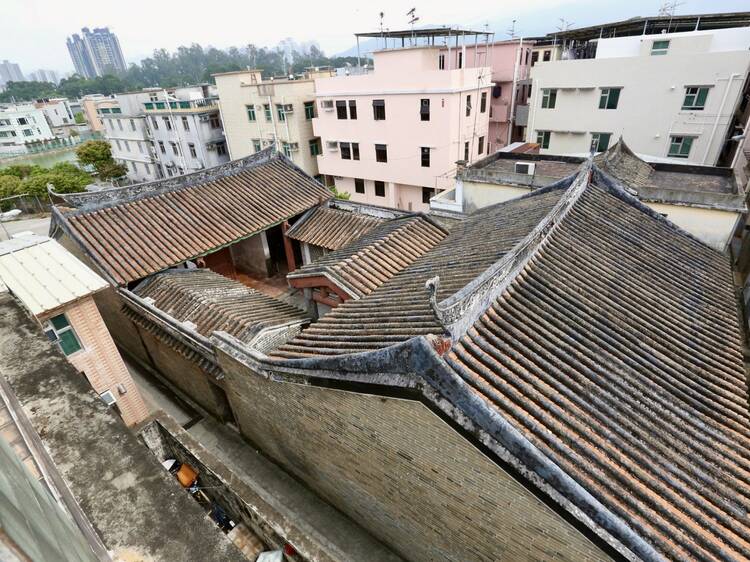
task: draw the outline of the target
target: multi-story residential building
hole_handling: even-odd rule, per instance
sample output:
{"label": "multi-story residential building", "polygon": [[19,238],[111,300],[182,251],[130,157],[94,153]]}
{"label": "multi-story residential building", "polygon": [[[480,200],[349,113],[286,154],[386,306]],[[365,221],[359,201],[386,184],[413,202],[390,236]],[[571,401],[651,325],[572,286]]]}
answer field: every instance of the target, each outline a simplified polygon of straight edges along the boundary
{"label": "multi-story residential building", "polygon": [[[534,43],[523,39],[492,42],[455,50],[445,64],[452,68],[488,66],[492,69],[491,79],[493,84],[491,93],[487,152],[491,153],[507,145],[511,142],[524,139],[527,114],[527,101],[531,88],[528,78]],[[448,57],[448,48],[444,47],[441,53],[442,57]]]}
{"label": "multi-story residential building", "polygon": [[52,140],[55,137],[45,117],[43,110],[37,108],[32,104],[1,104],[0,109],[0,153],[18,153],[25,152],[27,144]]}
{"label": "multi-story residential building", "polygon": [[473,161],[487,153],[491,80],[490,67],[457,68],[449,63],[453,52],[445,53],[438,45],[421,45],[403,48],[379,50],[374,53],[375,72],[369,74],[317,79],[315,83],[318,116],[313,120],[314,133],[321,138],[322,152],[318,157],[319,172],[333,178],[337,191],[349,193],[354,201],[414,211],[429,209],[429,199],[438,191],[451,187],[457,161]]}
{"label": "multi-story residential building", "polygon": [[128,179],[135,182],[149,181],[162,177],[159,162],[151,140],[149,136],[143,107],[143,103],[149,99],[149,94],[144,92],[135,92],[114,95],[115,105],[105,104],[100,105],[96,110],[102,125],[102,130],[110,144],[113,158],[126,166]]}
{"label": "multi-story residential building", "polygon": [[57,137],[65,137],[69,136],[70,131],[75,125],[75,119],[68,98],[46,98],[37,100],[34,104],[35,107],[42,110],[47,121],[53,133]]}
{"label": "multi-story residential building", "polygon": [[10,62],[7,59],[0,62],[0,85],[3,85],[13,81],[24,81],[24,76],[18,64]]}
{"label": "multi-story residential building", "polygon": [[47,82],[55,84],[59,84],[59,79],[57,74],[54,70],[37,69],[39,70],[29,73],[29,80],[34,81],[43,82]]}
{"label": "multi-story residential building", "polygon": [[315,78],[331,77],[335,73],[329,68],[310,69],[302,75],[279,79],[262,80],[261,71],[252,70],[214,74],[230,157],[234,159],[249,155],[275,143],[276,147],[311,176],[318,176],[317,156],[321,153],[321,141],[313,132],[313,119],[317,115],[315,100]]}
{"label": "multi-story residential building", "polygon": [[120,73],[126,71],[126,65],[117,36],[106,27],[102,28],[94,28],[92,32],[89,28],[83,27],[81,35],[75,34],[67,38],[67,46],[77,74],[87,78]]}
{"label": "multi-story residential building", "polygon": [[603,151],[621,135],[634,152],[647,156],[704,165],[726,164],[737,147],[732,137],[741,134],[747,115],[744,98],[750,91],[747,80],[750,67],[750,27],[615,37],[564,43],[561,61],[536,63],[531,73],[533,84],[527,140],[539,143],[542,153],[582,155],[590,150]]}
{"label": "multi-story residential building", "polygon": [[212,86],[203,85],[165,90],[153,89],[115,95],[116,107],[99,107],[97,111],[112,149],[113,158],[126,165],[129,179],[137,182],[175,176],[220,164],[229,160],[215,90]]}
{"label": "multi-story residential building", "polygon": [[153,143],[164,177],[183,174],[218,165],[229,160],[229,155],[223,129],[216,90],[215,86],[202,85],[149,92],[149,100],[143,104],[147,130]]}
{"label": "multi-story residential building", "polygon": [[83,97],[79,100],[82,111],[91,131],[95,132],[99,132],[103,131],[104,126],[100,118],[98,111],[99,108],[111,108],[119,106],[114,98],[100,94],[91,94]]}

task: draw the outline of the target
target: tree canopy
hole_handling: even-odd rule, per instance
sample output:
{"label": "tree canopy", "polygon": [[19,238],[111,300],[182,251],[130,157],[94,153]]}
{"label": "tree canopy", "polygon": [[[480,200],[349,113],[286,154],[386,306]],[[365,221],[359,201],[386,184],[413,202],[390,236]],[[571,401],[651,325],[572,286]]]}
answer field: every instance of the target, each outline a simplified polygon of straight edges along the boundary
{"label": "tree canopy", "polygon": [[76,75],[62,80],[58,86],[50,83],[30,82],[8,82],[6,91],[0,94],[0,102],[15,101],[32,101],[40,98],[56,96],[75,98],[94,93],[109,95],[116,93],[137,90],[146,87],[173,87],[212,82],[211,74],[240,70],[250,67],[262,70],[265,77],[300,73],[307,67],[356,65],[356,57],[328,57],[315,45],[299,45],[291,39],[285,39],[274,48],[260,47],[250,44],[245,46],[222,49],[195,44],[179,47],[174,53],[163,49],[155,50],[151,57],[142,60],[140,64],[132,64],[126,72],[119,76],[110,75],[89,79]]}
{"label": "tree canopy", "polygon": [[96,172],[100,179],[107,180],[120,177],[126,175],[126,169],[122,164],[118,164],[112,157],[110,144],[106,141],[100,140],[90,140],[78,146],[76,150],[76,155],[80,163],[84,166],[91,166]]}
{"label": "tree canopy", "polygon": [[47,184],[52,184],[57,193],[66,193],[83,191],[86,186],[93,182],[92,176],[70,162],[63,162],[55,165],[50,168],[44,168],[34,165],[15,165],[0,169],[0,198],[16,195],[28,194],[40,196],[47,195]]}

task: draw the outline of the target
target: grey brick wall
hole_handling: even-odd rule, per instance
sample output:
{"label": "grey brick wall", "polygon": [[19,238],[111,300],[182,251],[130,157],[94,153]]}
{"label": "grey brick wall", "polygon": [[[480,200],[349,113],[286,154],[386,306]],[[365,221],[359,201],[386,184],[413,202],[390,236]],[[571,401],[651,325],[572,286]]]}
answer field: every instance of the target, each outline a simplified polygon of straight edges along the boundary
{"label": "grey brick wall", "polygon": [[226,374],[225,388],[243,434],[257,444],[259,448],[405,558],[416,561],[563,560],[577,562],[609,559],[602,551],[419,402],[285,383],[271,382],[260,377],[222,353],[219,357]]}

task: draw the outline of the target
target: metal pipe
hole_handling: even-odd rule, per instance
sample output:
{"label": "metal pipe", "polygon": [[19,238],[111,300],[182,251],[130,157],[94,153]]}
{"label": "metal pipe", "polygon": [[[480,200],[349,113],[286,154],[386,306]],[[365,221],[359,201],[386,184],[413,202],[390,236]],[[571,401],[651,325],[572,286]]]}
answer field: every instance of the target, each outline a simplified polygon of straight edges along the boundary
{"label": "metal pipe", "polygon": [[711,133],[708,140],[702,163],[705,165],[708,160],[709,154],[714,137],[718,128],[719,122],[723,111],[732,85],[735,78],[741,75],[738,73],[733,73],[728,77],[727,83],[721,104],[715,118]]}

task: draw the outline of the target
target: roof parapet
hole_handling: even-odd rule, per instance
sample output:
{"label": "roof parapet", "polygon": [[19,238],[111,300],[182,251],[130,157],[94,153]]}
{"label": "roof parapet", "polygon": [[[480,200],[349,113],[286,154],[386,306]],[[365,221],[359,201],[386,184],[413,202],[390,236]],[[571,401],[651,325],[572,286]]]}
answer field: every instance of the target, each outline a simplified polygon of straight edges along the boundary
{"label": "roof parapet", "polygon": [[491,305],[507,288],[516,277],[541,249],[550,235],[579,198],[589,184],[593,168],[593,162],[590,157],[575,176],[570,176],[543,189],[549,190],[567,186],[566,191],[549,214],[520,242],[511,250],[462,289],[442,301],[436,302],[440,281],[439,276],[431,278],[426,282],[425,287],[429,294],[430,305],[436,318],[449,334],[454,342],[461,338]]}

